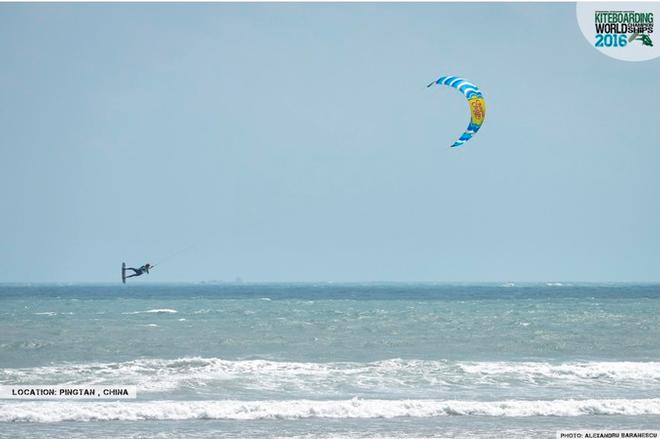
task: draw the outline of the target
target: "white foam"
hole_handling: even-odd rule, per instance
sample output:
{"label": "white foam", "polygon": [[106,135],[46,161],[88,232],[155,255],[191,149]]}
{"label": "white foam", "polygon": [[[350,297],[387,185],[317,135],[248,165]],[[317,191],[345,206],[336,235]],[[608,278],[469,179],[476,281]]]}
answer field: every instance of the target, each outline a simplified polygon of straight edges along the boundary
{"label": "white foam", "polygon": [[124,312],[121,314],[126,315],[138,314],[149,313],[177,313],[178,311],[174,309],[149,309],[151,310],[142,311]]}
{"label": "white foam", "polygon": [[351,400],[286,400],[250,401],[228,400],[198,401],[103,402],[41,402],[43,401],[0,403],[0,422],[113,421],[216,419],[247,420],[263,419],[348,418],[438,417],[447,416],[486,416],[509,417],[548,416],[568,417],[590,415],[660,415],[660,399],[544,400],[463,401],[451,400],[385,400],[377,399],[363,400],[355,398]]}
{"label": "white foam", "polygon": [[536,382],[540,380],[569,381],[573,382],[582,381],[597,381],[625,382],[634,381],[660,384],[660,362],[572,362],[560,363],[538,362],[463,362],[458,365],[466,372],[470,374],[494,378],[512,376],[520,380],[528,382]]}
{"label": "white foam", "polygon": [[34,313],[34,315],[41,315],[54,316],[58,314],[55,312],[36,312],[38,313]]}
{"label": "white foam", "polygon": [[338,395],[355,394],[372,391],[409,394],[426,389],[447,390],[487,385],[496,388],[508,388],[519,385],[573,389],[577,386],[592,389],[596,387],[660,389],[660,362],[461,362],[393,359],[367,363],[345,362],[316,363],[310,362],[286,362],[267,360],[225,360],[218,358],[185,357],[176,359],[140,359],[126,362],[67,364],[27,368],[0,368],[0,384],[44,384],[137,385],[144,392],[167,392],[175,389],[210,385],[214,382],[232,380],[243,389],[283,392],[297,391]]}

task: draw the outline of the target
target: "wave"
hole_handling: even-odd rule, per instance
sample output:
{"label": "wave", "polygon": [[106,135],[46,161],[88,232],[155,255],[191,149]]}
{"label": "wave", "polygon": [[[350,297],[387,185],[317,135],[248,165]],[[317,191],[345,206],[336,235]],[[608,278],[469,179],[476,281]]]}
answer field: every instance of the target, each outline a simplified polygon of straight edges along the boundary
{"label": "wave", "polygon": [[617,382],[635,381],[654,382],[660,385],[660,362],[567,362],[563,363],[533,362],[468,362],[459,364],[461,368],[467,373],[484,377],[517,376],[524,381],[535,382],[546,380],[559,380],[576,382],[594,380]]}
{"label": "wave", "polygon": [[539,400],[469,401],[447,400],[364,400],[355,398],[350,400],[326,400],[248,401],[228,400],[194,401],[109,402],[34,402],[0,403],[0,422],[31,422],[92,421],[114,421],[216,419],[241,420],[274,419],[334,418],[372,418],[466,416],[525,417],[536,416],[569,417],[591,415],[660,415],[660,399],[560,400]]}
{"label": "wave", "polygon": [[124,312],[121,314],[126,315],[140,314],[147,313],[177,313],[178,311],[174,309],[149,309],[151,310],[141,311]]}
{"label": "wave", "polygon": [[144,392],[166,392],[181,388],[197,388],[215,384],[256,391],[328,393],[335,395],[357,394],[372,392],[432,397],[437,395],[423,393],[431,389],[449,391],[479,387],[488,389],[525,387],[574,389],[583,388],[633,389],[660,390],[660,362],[467,362],[393,359],[367,363],[347,362],[316,363],[310,362],[291,362],[264,360],[225,360],[218,358],[186,357],[177,359],[140,359],[126,362],[65,364],[27,368],[0,368],[0,384],[43,384],[136,385]]}

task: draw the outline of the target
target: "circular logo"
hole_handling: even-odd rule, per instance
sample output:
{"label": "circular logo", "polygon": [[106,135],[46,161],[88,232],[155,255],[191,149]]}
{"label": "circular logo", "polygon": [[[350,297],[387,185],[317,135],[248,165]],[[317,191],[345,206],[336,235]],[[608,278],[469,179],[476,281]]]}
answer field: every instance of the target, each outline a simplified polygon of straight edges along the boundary
{"label": "circular logo", "polygon": [[583,34],[590,45],[606,55],[616,59],[627,61],[642,61],[654,59],[660,56],[660,39],[655,31],[655,18],[660,19],[660,3],[628,2],[578,2],[576,8],[576,13],[579,26]]}

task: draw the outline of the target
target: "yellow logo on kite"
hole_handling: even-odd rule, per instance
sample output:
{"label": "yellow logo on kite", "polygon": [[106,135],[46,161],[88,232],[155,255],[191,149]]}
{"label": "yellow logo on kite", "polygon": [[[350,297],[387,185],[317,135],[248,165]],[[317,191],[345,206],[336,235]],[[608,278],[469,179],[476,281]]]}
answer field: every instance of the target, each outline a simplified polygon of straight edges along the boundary
{"label": "yellow logo on kite", "polygon": [[471,113],[471,122],[478,125],[482,124],[485,117],[485,102],[483,98],[475,96],[470,99],[469,100],[470,109]]}

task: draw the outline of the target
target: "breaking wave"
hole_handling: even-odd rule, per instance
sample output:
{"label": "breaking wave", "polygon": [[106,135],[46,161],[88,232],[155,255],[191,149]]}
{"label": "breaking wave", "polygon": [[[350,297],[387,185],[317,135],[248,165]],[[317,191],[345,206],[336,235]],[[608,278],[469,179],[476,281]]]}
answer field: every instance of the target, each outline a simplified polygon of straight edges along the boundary
{"label": "breaking wave", "polygon": [[195,401],[111,402],[34,402],[0,403],[0,422],[33,422],[37,423],[69,421],[127,421],[160,420],[221,419],[239,420],[327,418],[370,418],[468,416],[523,417],[536,416],[549,416],[568,417],[588,415],[660,415],[660,399],[562,400],[533,401],[519,400],[489,401],[425,400],[363,400],[355,398],[350,400],[326,400],[248,401],[229,400]]}
{"label": "breaking wave", "polygon": [[[469,362],[393,359],[366,363],[350,362],[333,362],[325,363],[260,360],[227,360],[216,358],[185,357],[177,359],[140,359],[126,362],[66,364],[27,368],[0,368],[0,384],[43,384],[136,385],[144,392],[165,392],[181,388],[203,388],[212,384],[220,385],[227,384],[238,388],[279,392],[293,392],[297,391],[347,396],[374,391],[417,397],[426,389],[446,389],[481,387],[506,388],[513,386],[566,388],[583,387],[660,389],[660,362],[565,362],[561,363],[539,362]],[[423,395],[430,398],[438,395]]]}

